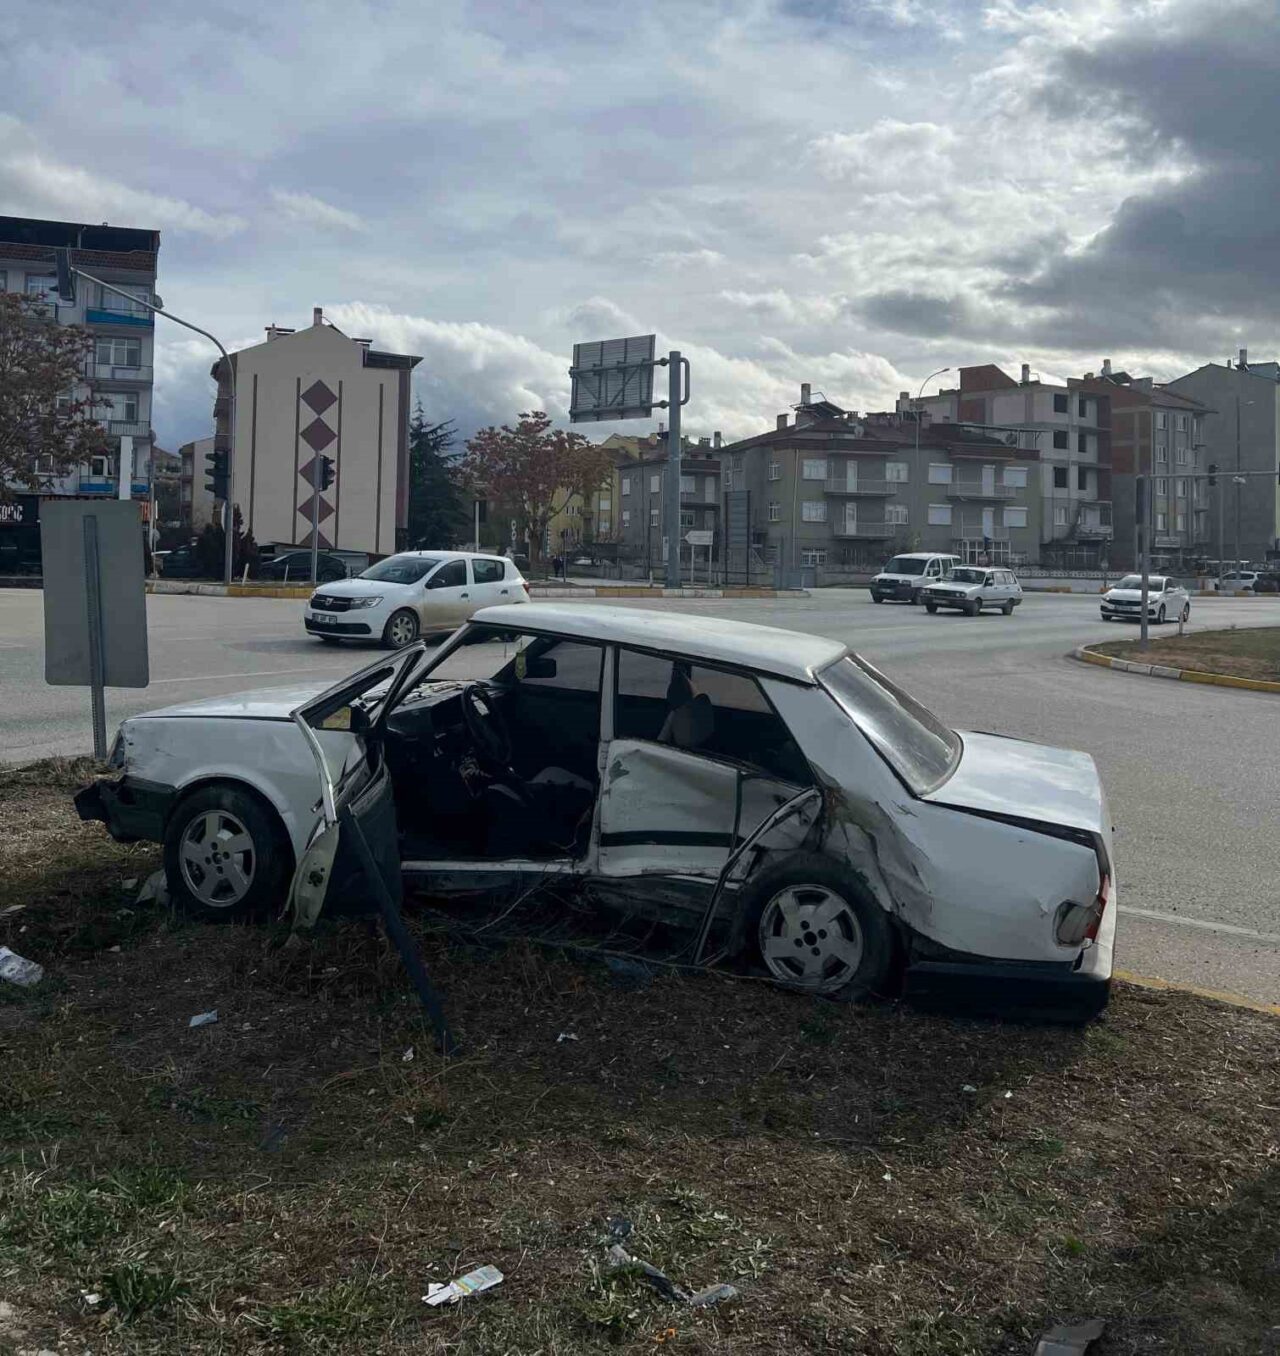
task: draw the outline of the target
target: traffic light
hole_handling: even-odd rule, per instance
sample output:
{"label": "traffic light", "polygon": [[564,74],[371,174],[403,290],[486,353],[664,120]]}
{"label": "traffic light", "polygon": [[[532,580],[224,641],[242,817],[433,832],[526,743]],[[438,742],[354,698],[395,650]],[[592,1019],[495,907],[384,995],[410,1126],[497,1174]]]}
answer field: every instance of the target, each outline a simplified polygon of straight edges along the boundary
{"label": "traffic light", "polygon": [[228,453],[224,450],[215,450],[206,454],[206,474],[209,478],[205,481],[205,489],[209,491],[216,500],[226,501],[229,497],[229,480]]}
{"label": "traffic light", "polygon": [[320,490],[327,490],[333,483],[335,476],[335,461],[331,458],[322,456],[320,460]]}
{"label": "traffic light", "polygon": [[1216,487],[1216,475],[1218,468],[1217,463],[1209,463],[1207,468],[1208,474],[1208,485],[1211,489]]}

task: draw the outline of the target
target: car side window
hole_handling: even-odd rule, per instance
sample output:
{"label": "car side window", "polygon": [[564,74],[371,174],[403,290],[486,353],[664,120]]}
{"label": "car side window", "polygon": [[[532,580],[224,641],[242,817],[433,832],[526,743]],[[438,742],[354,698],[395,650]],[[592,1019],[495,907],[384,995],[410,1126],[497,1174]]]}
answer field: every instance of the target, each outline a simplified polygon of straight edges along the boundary
{"label": "car side window", "polygon": [[436,589],[465,586],[467,582],[466,564],[465,560],[457,560],[443,564],[427,582],[427,588]]}
{"label": "car side window", "polygon": [[504,563],[498,560],[482,559],[473,559],[472,564],[474,583],[479,584],[503,581],[504,576]]}
{"label": "car side window", "polygon": [[614,717],[615,738],[651,741],[732,761],[793,783],[807,784],[812,778],[802,753],[752,675],[738,671],[718,669],[622,648],[618,656]]}

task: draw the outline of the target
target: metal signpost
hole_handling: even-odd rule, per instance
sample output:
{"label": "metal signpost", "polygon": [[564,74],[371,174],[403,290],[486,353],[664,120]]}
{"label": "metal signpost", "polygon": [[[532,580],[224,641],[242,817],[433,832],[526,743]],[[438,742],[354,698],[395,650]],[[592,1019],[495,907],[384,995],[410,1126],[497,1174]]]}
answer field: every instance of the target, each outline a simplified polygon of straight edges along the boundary
{"label": "metal signpost", "polygon": [[[654,407],[668,410],[667,455],[664,493],[663,534],[670,543],[666,555],[666,586],[678,589],[681,582],[680,522],[681,444],[681,408],[689,400],[690,376],[689,362],[675,349],[662,359],[655,359],[655,334],[574,345],[573,365],[569,372],[572,383],[570,421],[574,423],[651,417]],[[668,401],[653,401],[653,368],[668,366]]]}
{"label": "metal signpost", "polygon": [[45,675],[47,684],[90,686],[95,758],[104,759],[107,753],[104,687],[147,687],[149,671],[141,522],[138,505],[132,501],[46,500],[40,513],[45,627]]}

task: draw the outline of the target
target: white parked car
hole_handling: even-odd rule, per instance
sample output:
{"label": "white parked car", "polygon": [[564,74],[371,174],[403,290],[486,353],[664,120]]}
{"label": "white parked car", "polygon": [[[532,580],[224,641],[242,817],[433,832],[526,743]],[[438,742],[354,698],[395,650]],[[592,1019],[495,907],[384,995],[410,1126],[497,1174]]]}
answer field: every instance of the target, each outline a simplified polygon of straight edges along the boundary
{"label": "white parked car", "polygon": [[953,608],[975,616],[984,608],[998,608],[1006,615],[1011,615],[1023,596],[1021,585],[1012,571],[1003,567],[956,566],[947,578],[926,587],[923,594],[926,611],[933,615],[941,608]]}
{"label": "white parked car", "polygon": [[321,585],[307,602],[304,620],[306,632],[332,644],[342,639],[377,638],[388,648],[401,649],[422,635],[452,631],[481,607],[528,602],[528,586],[513,561],[504,557],[457,552],[423,551],[399,553],[375,564],[354,578]]}
{"label": "white parked car", "polygon": [[878,604],[887,600],[906,601],[916,605],[922,600],[923,590],[928,586],[950,575],[953,569],[961,563],[960,558],[954,555],[924,552],[902,554],[892,557],[870,582],[870,593],[873,602]]}
{"label": "white parked car", "polygon": [[1222,585],[1223,591],[1232,592],[1254,592],[1260,575],[1260,571],[1238,570],[1225,573],[1222,578]]}
{"label": "white parked car", "polygon": [[[1187,621],[1190,616],[1190,597],[1188,591],[1174,577],[1151,575],[1148,579],[1148,620],[1160,623],[1168,621]],[[1102,595],[1100,609],[1102,620],[1141,620],[1141,575],[1132,574],[1124,577]]]}
{"label": "white parked car", "polygon": [[1018,1008],[1075,1016],[1098,1012],[1108,996],[1116,912],[1110,817],[1091,757],[986,733],[953,731],[838,641],[715,618],[590,605],[486,608],[436,650],[417,643],[328,688],[277,689],[194,702],[126,719],[111,752],[111,775],[76,795],[82,818],[103,820],[116,838],[161,841],[172,897],[208,919],[291,909],[305,923],[323,908],[357,907],[369,895],[351,846],[360,831],[396,892],[405,882],[437,897],[550,881],[599,905],[689,928],[691,954],[760,968],[779,983],[822,995],[905,990],[928,999],[961,998],[970,1010]]}

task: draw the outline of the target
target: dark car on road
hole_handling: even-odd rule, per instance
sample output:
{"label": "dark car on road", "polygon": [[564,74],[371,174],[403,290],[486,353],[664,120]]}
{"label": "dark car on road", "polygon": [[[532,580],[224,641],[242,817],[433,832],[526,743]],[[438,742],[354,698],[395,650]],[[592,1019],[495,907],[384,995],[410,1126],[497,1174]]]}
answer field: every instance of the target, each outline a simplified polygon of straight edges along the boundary
{"label": "dark car on road", "polygon": [[[311,555],[309,551],[295,551],[285,553],[258,564],[254,573],[256,578],[263,581],[307,583],[311,581]],[[347,563],[341,558],[328,552],[320,551],[317,555],[317,582],[330,582],[349,577]]]}

